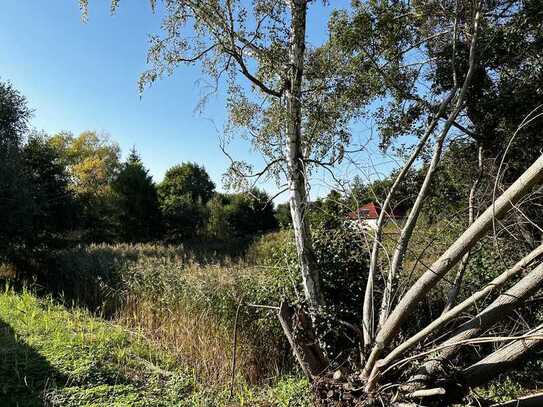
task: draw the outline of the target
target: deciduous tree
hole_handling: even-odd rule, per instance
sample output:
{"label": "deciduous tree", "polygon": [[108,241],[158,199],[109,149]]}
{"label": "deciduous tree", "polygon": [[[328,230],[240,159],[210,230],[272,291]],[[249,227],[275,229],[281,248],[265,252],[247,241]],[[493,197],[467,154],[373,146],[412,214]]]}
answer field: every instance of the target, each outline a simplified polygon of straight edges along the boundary
{"label": "deciduous tree", "polygon": [[213,195],[215,186],[204,168],[194,163],[184,163],[168,169],[163,180],[158,187],[159,202],[164,222],[166,237],[171,240],[180,240],[197,237],[202,233],[207,220],[207,209],[206,205]]}
{"label": "deciduous tree", "polygon": [[86,131],[77,136],[65,132],[54,135],[49,142],[59,153],[63,163],[67,168],[71,179],[70,187],[74,192],[82,206],[82,213],[80,217],[81,226],[85,232],[85,239],[92,241],[111,241],[115,239],[115,221],[114,216],[115,210],[111,185],[117,175],[120,165],[120,147],[115,143],[110,141],[107,135],[100,134],[90,131]]}

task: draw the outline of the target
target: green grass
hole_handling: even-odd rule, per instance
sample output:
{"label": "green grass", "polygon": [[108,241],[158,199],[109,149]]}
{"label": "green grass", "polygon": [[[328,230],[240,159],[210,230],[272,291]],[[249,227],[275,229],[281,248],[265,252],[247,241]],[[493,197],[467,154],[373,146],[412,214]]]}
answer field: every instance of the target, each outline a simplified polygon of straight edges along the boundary
{"label": "green grass", "polygon": [[0,296],[0,406],[233,406],[274,406],[289,407],[310,405],[308,386],[304,380],[285,378],[269,388],[252,388],[238,384],[235,397],[230,398],[227,388],[212,388],[198,384],[198,379],[187,366],[180,366],[174,357],[164,351],[160,351],[139,335],[129,332],[123,328],[92,316],[83,310],[75,309],[68,310],[50,299],[39,299],[27,290],[17,293],[7,288]]}

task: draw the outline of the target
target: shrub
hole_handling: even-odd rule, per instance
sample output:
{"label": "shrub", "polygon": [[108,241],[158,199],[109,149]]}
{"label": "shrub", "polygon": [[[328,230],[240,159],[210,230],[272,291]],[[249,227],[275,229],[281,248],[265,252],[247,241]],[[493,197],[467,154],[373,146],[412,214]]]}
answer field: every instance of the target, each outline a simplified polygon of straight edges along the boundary
{"label": "shrub", "polygon": [[276,402],[278,407],[309,407],[313,405],[313,397],[308,379],[301,379],[287,376],[279,380],[277,384],[274,387],[270,389],[271,398]]}
{"label": "shrub", "polygon": [[[344,353],[340,359],[335,350],[352,348],[353,352],[358,352],[352,345],[356,342],[356,333],[343,322],[357,326],[361,318],[361,308],[367,275],[367,266],[368,254],[362,236],[358,231],[347,229],[326,230],[318,227],[313,232],[313,243],[321,277],[322,286],[326,300],[325,317],[320,321],[318,329],[322,329],[327,352],[340,363],[350,356]],[[291,302],[302,302],[301,279],[292,231],[286,230],[262,236],[249,250],[247,256],[248,260],[267,268],[275,278],[276,284],[281,287],[282,296]],[[349,342],[351,346],[344,346]]]}

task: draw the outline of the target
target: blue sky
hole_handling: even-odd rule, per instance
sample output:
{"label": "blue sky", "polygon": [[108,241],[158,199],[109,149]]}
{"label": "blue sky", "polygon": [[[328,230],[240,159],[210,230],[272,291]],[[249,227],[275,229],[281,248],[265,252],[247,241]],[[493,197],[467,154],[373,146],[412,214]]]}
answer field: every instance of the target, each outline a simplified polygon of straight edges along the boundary
{"label": "blue sky", "polygon": [[[194,161],[204,165],[217,185],[222,190],[221,177],[229,163],[218,147],[217,128],[221,129],[225,118],[224,93],[219,93],[210,100],[203,114],[196,113],[195,109],[202,91],[198,81],[204,79],[197,66],[183,67],[172,77],[157,82],[139,98],[136,79],[146,68],[146,57],[148,34],[159,32],[160,17],[152,14],[147,0],[122,1],[117,13],[111,17],[109,10],[109,0],[90,0],[90,19],[86,24],[81,21],[78,0],[3,0],[0,16],[0,79],[9,81],[26,96],[35,114],[31,125],[52,134],[65,129],[76,134],[88,129],[108,133],[114,141],[119,143],[125,155],[134,145],[156,181],[160,181],[168,167],[184,161]],[[308,37],[314,45],[325,39],[327,17],[331,9],[320,6],[311,10]],[[242,141],[233,144],[230,149],[233,156],[258,164],[262,160]],[[314,188],[313,196],[327,192],[326,181]],[[337,0],[337,6],[347,5],[350,0]],[[265,188],[273,193],[274,186],[267,184]]]}

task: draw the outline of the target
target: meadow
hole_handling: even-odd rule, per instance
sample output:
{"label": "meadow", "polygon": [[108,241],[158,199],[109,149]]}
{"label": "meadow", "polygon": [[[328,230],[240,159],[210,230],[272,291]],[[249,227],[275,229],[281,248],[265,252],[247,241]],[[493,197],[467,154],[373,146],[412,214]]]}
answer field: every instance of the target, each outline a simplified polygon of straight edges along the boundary
{"label": "meadow", "polygon": [[[290,295],[292,285],[288,278],[281,281],[271,267],[208,252],[153,244],[111,245],[100,244],[65,249],[52,254],[33,283],[14,289],[9,282],[0,297],[0,317],[3,321],[2,340],[2,370],[5,375],[15,368],[16,372],[1,389],[2,405],[84,405],[192,405],[196,406],[235,405],[305,406],[311,403],[308,383],[297,371],[273,309],[278,299]],[[236,366],[232,376],[233,329],[237,313]],[[240,301],[249,305],[238,308]]]}

